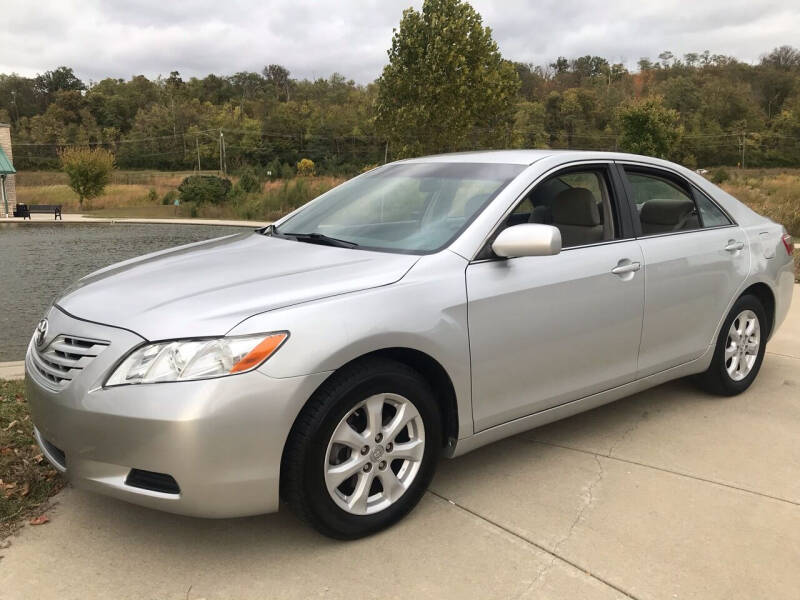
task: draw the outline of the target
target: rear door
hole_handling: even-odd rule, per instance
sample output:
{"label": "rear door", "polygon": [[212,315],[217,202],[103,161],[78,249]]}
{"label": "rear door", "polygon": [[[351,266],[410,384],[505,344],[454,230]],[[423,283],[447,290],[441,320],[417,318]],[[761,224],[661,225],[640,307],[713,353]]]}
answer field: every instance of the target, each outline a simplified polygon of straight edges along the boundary
{"label": "rear door", "polygon": [[698,358],[713,340],[717,325],[749,270],[749,255],[746,236],[727,214],[706,195],[678,174],[669,170],[634,164],[620,164],[620,171],[630,203],[637,237],[644,259],[645,306],[637,377],[644,377]]}
{"label": "rear door", "polygon": [[618,207],[613,164],[590,164],[559,171],[532,189],[508,214],[494,235],[507,226],[530,222],[548,223],[560,228],[564,247],[560,255],[503,259],[493,256],[488,249],[467,267],[468,312],[475,430],[481,430],[629,382],[635,377],[643,314],[644,282],[640,268],[644,258]]}

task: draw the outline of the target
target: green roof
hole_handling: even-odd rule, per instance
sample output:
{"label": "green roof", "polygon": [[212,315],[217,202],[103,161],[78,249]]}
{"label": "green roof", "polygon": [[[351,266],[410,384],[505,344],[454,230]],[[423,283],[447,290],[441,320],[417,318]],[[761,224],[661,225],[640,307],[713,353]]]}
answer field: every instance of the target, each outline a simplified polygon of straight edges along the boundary
{"label": "green roof", "polygon": [[4,152],[2,148],[0,148],[0,174],[4,175],[17,173],[16,172],[11,161]]}

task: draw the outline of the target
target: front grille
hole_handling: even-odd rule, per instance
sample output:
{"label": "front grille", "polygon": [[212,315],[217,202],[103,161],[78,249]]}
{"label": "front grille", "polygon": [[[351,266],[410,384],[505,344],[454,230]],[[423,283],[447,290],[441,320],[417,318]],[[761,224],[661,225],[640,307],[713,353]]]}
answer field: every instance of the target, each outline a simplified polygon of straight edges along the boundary
{"label": "front grille", "polygon": [[79,372],[85,368],[109,345],[108,341],[86,339],[69,335],[59,335],[51,341],[45,349],[34,348],[31,354],[33,364],[38,374],[58,390],[65,387]]}
{"label": "front grille", "polygon": [[174,494],[179,494],[180,490],[176,481],[171,475],[160,473],[137,469],[131,469],[126,479],[125,484],[129,486],[163,493]]}

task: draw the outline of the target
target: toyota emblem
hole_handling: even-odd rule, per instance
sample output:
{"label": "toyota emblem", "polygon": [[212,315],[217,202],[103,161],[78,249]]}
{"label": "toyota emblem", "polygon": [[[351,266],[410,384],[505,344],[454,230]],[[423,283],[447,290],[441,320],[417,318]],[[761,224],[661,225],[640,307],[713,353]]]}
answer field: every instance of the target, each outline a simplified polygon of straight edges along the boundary
{"label": "toyota emblem", "polygon": [[42,347],[45,341],[47,335],[48,329],[48,321],[46,318],[41,320],[38,324],[36,329],[35,340],[37,347]]}

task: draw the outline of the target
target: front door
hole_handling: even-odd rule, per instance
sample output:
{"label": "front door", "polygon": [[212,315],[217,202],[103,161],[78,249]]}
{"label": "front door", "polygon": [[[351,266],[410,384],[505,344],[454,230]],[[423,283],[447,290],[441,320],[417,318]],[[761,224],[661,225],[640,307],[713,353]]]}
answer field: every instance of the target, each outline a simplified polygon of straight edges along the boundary
{"label": "front door", "polygon": [[561,229],[563,249],[557,256],[498,259],[490,256],[469,265],[466,272],[474,422],[478,431],[632,381],[635,376],[642,323],[644,295],[643,258],[639,244],[622,231],[609,171],[602,164],[559,172],[534,188],[511,213],[500,228],[523,222],[546,222]]}

